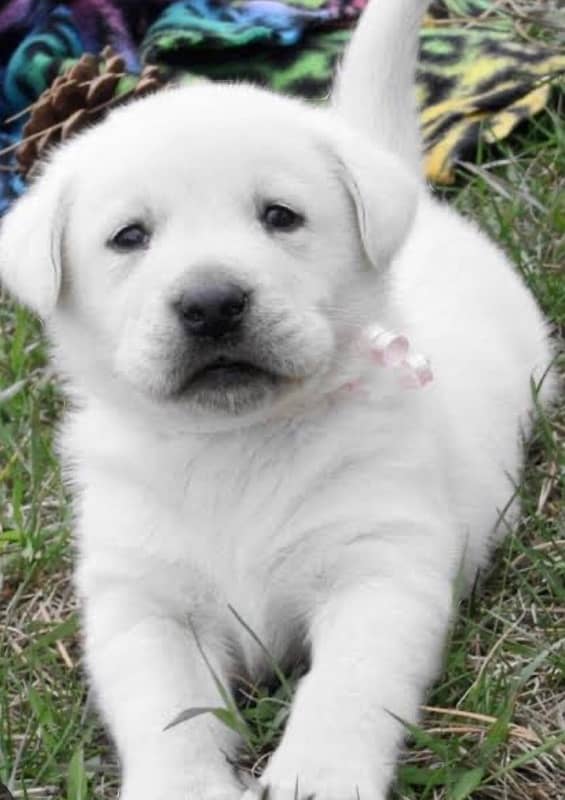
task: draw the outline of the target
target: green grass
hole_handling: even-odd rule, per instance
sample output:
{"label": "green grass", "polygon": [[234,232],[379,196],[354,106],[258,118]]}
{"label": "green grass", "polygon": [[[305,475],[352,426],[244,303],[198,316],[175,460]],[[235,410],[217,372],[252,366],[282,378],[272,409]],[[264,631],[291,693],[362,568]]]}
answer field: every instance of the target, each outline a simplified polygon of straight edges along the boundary
{"label": "green grass", "polygon": [[[563,514],[565,414],[563,406],[541,421],[528,447],[527,468],[519,490],[523,506],[522,520],[500,549],[483,587],[462,605],[447,648],[444,669],[429,698],[419,727],[411,729],[394,796],[398,800],[561,800],[565,795],[565,736],[563,732],[563,703],[565,699],[565,535]],[[117,762],[93,711],[88,708],[78,635],[77,608],[70,581],[70,512],[53,449],[53,433],[64,405],[48,367],[40,324],[0,295],[0,649],[0,781],[8,785],[16,798],[114,799],[117,786]],[[556,112],[541,116],[507,147],[482,153],[477,166],[445,195],[464,213],[476,219],[509,253],[554,325],[556,338],[565,324],[565,248],[564,135]],[[245,768],[257,774],[279,736],[290,706],[286,685],[267,692],[263,687],[246,687],[241,708],[247,744],[241,759]]]}

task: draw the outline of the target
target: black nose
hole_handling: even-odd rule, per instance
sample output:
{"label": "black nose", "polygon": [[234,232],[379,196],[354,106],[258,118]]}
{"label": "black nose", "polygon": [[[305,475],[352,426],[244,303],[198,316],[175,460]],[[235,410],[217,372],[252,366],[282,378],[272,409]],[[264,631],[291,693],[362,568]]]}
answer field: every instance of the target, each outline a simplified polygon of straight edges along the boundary
{"label": "black nose", "polygon": [[209,286],[193,289],[182,296],[175,304],[175,308],[180,317],[185,330],[192,335],[204,337],[219,338],[225,334],[233,332],[241,325],[249,306],[249,294],[235,284],[215,284]]}

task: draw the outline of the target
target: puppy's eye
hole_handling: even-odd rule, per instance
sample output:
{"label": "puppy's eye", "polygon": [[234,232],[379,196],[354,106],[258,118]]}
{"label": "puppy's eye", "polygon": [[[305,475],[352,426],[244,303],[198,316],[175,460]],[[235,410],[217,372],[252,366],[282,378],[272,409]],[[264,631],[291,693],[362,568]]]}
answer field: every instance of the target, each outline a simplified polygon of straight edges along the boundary
{"label": "puppy's eye", "polygon": [[289,207],[281,204],[271,204],[266,206],[262,214],[261,220],[267,229],[285,232],[292,232],[304,224],[304,217]]}
{"label": "puppy's eye", "polygon": [[130,251],[146,247],[149,242],[150,234],[146,227],[140,223],[133,223],[122,228],[115,233],[111,238],[109,244],[115,249],[122,251]]}

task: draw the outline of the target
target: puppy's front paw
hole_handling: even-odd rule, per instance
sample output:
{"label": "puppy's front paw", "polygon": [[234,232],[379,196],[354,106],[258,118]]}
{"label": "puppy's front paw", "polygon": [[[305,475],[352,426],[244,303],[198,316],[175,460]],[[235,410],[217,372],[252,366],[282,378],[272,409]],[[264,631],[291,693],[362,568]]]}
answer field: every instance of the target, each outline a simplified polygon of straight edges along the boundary
{"label": "puppy's front paw", "polygon": [[281,770],[278,765],[267,769],[255,787],[244,794],[243,800],[325,800],[385,800],[384,794],[380,793],[372,783],[350,770],[343,764],[321,767],[313,764]]}

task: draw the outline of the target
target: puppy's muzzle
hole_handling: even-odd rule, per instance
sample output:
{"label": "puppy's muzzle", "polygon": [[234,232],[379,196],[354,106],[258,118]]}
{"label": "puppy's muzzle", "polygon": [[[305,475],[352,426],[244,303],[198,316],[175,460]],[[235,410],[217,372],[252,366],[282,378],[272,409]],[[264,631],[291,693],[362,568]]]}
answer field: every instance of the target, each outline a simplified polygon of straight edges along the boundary
{"label": "puppy's muzzle", "polygon": [[236,284],[227,282],[220,284],[216,283],[192,289],[184,294],[173,303],[173,307],[186,333],[193,337],[205,338],[217,340],[229,334],[235,334],[241,326],[250,309],[250,293]]}
{"label": "puppy's muzzle", "polygon": [[233,414],[251,409],[269,398],[275,390],[284,389],[287,384],[286,374],[279,366],[280,359],[275,357],[276,343],[273,339],[272,326],[265,325],[265,311],[261,312],[260,298],[251,288],[233,277],[206,275],[179,290],[170,300],[170,306],[184,335],[172,348],[171,357],[175,372],[181,379],[175,387],[174,394],[191,400],[199,406]]}

